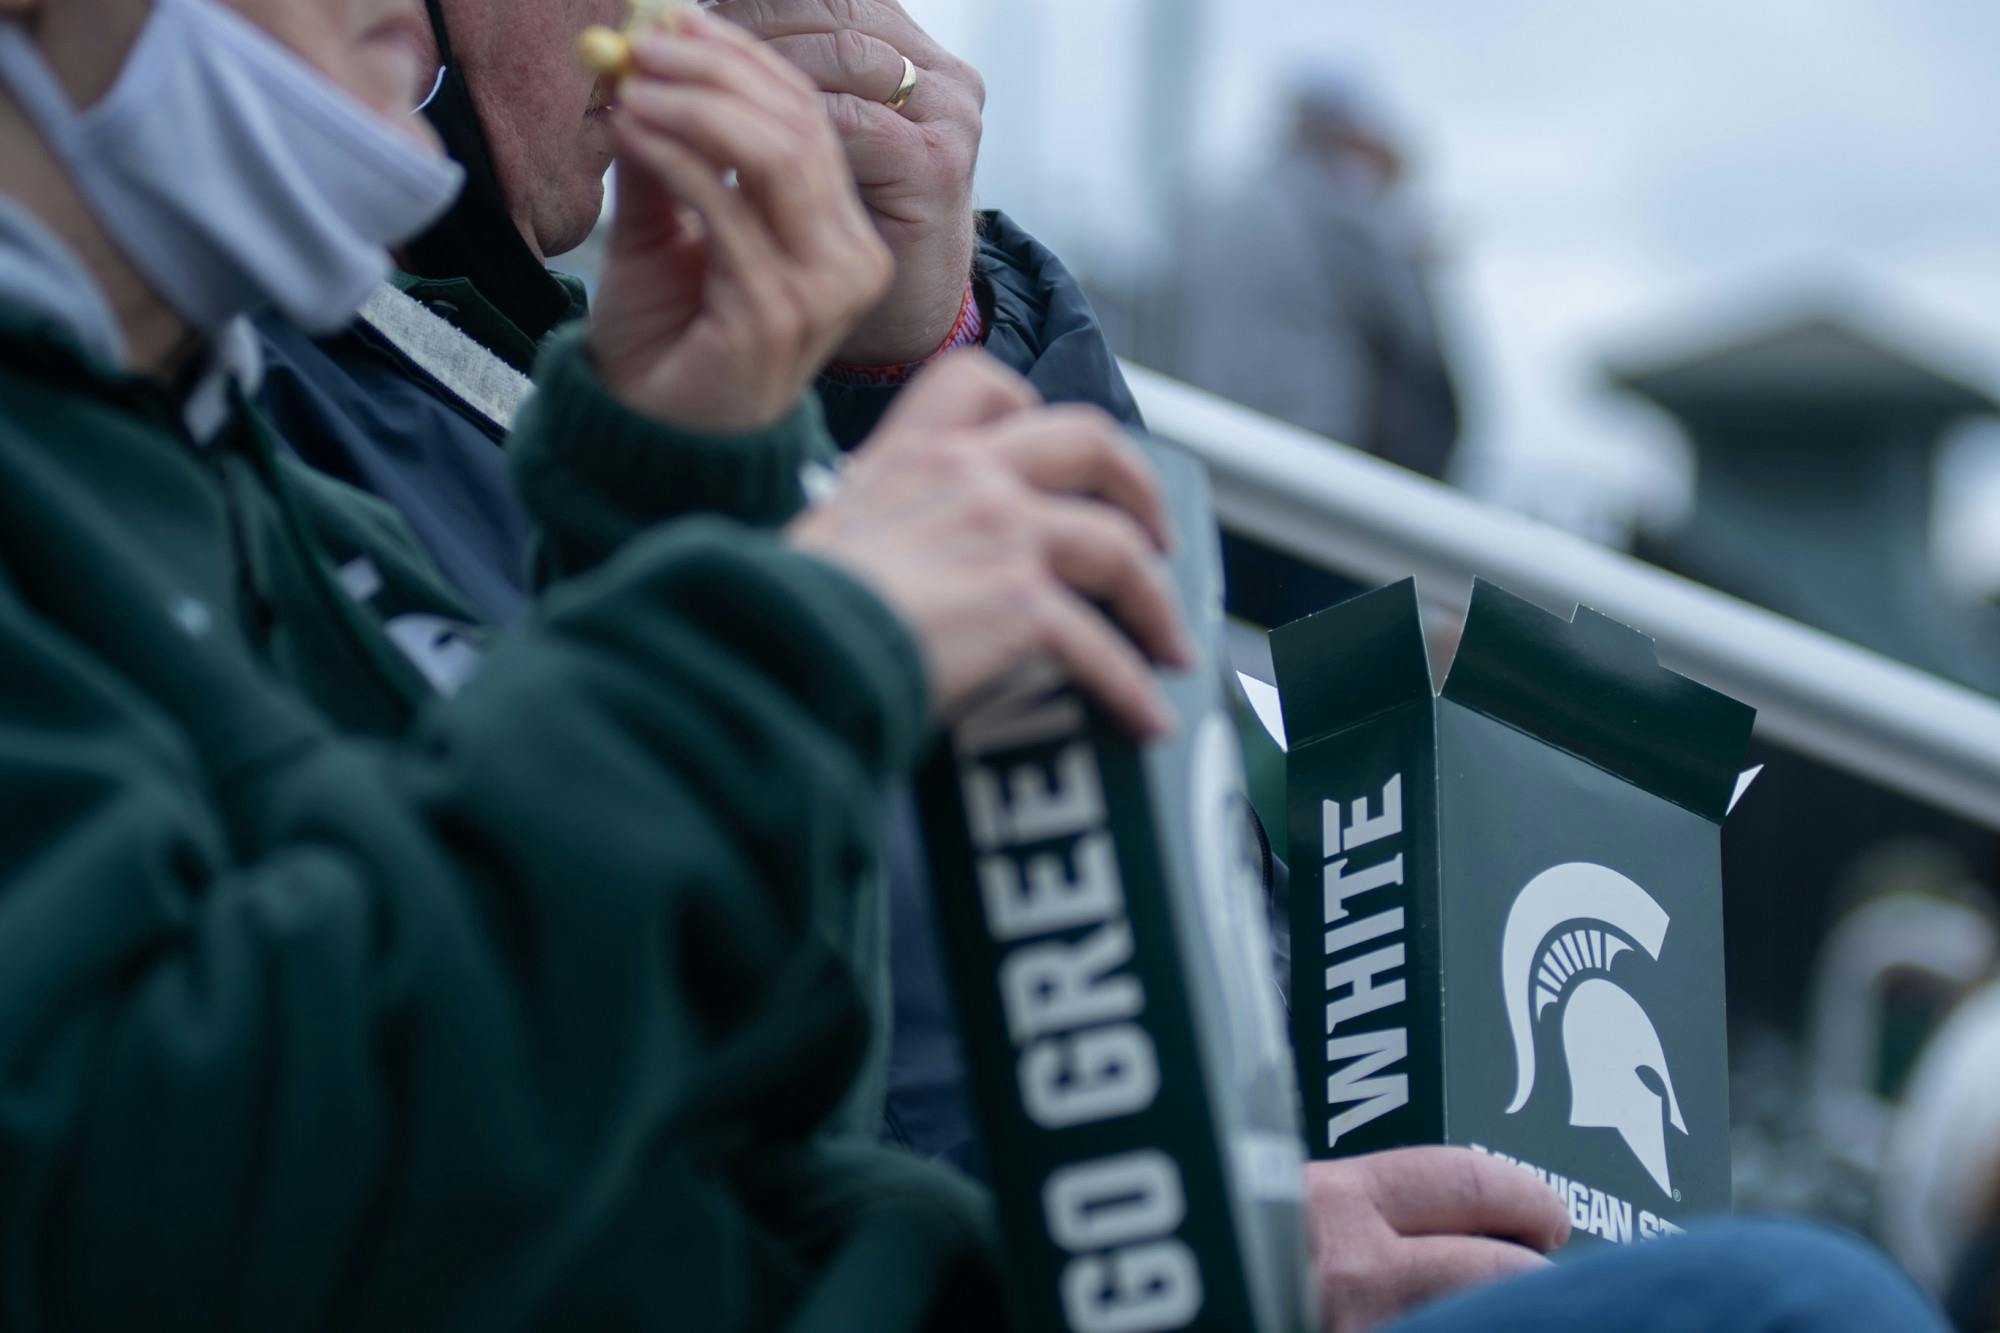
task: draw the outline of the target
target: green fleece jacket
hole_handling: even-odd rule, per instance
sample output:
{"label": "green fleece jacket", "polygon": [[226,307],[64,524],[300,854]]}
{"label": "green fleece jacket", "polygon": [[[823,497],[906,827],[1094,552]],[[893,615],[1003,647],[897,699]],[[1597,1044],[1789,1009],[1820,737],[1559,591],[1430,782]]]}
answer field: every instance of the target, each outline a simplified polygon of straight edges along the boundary
{"label": "green fleece jacket", "polygon": [[719,519],[651,522],[676,509],[795,505],[798,463],[826,449],[809,413],[746,447],[761,466],[721,467],[727,443],[672,437],[626,415],[601,391],[575,345],[558,346],[518,447],[553,583],[529,627],[487,649],[456,624],[463,614],[388,510],[281,459],[239,395],[220,435],[198,444],[172,395],[92,363],[44,325],[0,310],[0,1302],[7,1328],[387,1328],[962,1329],[997,1319],[983,1201],[949,1174],[824,1132],[866,1059],[867,1005],[847,924],[869,918],[878,790],[923,741],[925,687],[913,642],[873,596],[832,568]]}

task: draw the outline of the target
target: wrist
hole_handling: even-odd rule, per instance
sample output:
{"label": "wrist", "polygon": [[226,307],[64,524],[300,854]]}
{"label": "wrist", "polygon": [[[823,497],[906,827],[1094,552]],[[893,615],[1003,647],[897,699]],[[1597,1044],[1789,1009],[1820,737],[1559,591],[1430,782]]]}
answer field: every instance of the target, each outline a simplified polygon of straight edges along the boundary
{"label": "wrist", "polygon": [[891,242],[897,256],[897,273],[889,292],[836,350],[835,361],[848,366],[879,367],[919,363],[933,355],[952,333],[959,316],[964,289],[973,274],[977,248],[976,221],[968,203],[961,226],[914,243]]}
{"label": "wrist", "polygon": [[621,357],[606,350],[594,327],[585,340],[585,355],[605,392],[625,410],[666,429],[718,436],[757,434],[784,422],[798,404],[801,386],[775,381],[752,383],[722,381],[713,376],[664,372],[655,358],[644,356]]}
{"label": "wrist", "polygon": [[835,384],[854,386],[896,386],[906,382],[928,363],[950,351],[983,345],[986,323],[974,284],[968,281],[960,299],[957,315],[944,337],[926,354],[912,361],[883,365],[866,365],[837,360],[823,370],[820,378]]}

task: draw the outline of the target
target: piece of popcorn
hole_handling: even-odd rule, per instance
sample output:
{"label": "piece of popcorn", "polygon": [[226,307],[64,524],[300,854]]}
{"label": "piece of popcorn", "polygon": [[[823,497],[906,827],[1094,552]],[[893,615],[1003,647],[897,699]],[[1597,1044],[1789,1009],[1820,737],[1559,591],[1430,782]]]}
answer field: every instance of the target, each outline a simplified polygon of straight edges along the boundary
{"label": "piece of popcorn", "polygon": [[621,31],[594,24],[579,35],[575,48],[578,59],[587,68],[606,78],[621,79],[633,71],[632,38],[645,29],[666,27],[678,11],[689,6],[687,0],[631,0],[629,16]]}

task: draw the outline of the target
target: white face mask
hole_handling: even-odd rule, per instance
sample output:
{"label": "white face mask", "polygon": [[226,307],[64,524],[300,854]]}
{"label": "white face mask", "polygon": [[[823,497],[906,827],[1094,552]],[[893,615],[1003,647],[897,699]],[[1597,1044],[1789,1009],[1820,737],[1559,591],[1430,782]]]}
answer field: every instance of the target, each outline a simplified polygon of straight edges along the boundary
{"label": "white face mask", "polygon": [[78,113],[24,29],[0,21],[0,77],[38,125],[104,228],[163,298],[196,328],[211,335],[238,315],[274,308],[308,332],[325,334],[343,326],[388,271],[387,248],[420,232],[448,206],[463,181],[460,168],[389,126],[286,48],[215,0],[155,0],[145,28],[112,89],[90,109]]}

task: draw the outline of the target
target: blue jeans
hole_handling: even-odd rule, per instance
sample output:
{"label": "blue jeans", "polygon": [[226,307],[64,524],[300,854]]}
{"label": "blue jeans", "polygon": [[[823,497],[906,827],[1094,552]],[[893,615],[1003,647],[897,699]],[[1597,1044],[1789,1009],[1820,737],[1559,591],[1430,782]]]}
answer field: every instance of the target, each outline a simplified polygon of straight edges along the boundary
{"label": "blue jeans", "polygon": [[1942,1316],[1885,1257],[1856,1240],[1818,1227],[1776,1222],[1719,1222],[1678,1237],[1615,1250],[1607,1248],[1543,1271],[1452,1297],[1393,1325],[1388,1333],[1566,1333],[1571,1330],[1641,1333],[1699,1330],[1704,1333],[1816,1333],[1820,1330],[1861,1333],[1942,1333]]}

